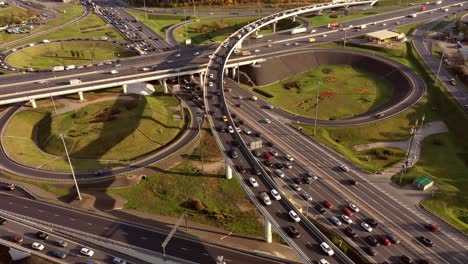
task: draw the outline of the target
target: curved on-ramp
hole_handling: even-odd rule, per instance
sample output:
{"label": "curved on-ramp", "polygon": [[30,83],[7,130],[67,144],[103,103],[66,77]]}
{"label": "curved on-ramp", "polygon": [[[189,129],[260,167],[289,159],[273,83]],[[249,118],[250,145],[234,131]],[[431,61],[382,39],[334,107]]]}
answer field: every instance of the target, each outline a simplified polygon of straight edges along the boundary
{"label": "curved on-ramp", "polygon": [[[185,123],[182,131],[167,145],[151,154],[140,159],[125,167],[119,167],[103,171],[98,175],[94,172],[74,172],[78,180],[86,180],[112,178],[122,174],[129,173],[166,159],[185,147],[196,138],[199,132],[198,125],[194,116],[195,111],[189,106],[183,108],[189,110],[189,121]],[[51,180],[58,181],[70,181],[73,179],[71,172],[62,172],[45,170],[28,166],[17,162],[9,158],[3,146],[3,133],[6,125],[12,117],[24,104],[18,104],[5,110],[0,117],[0,133],[1,137],[0,148],[0,167],[9,172],[17,175],[30,178]]]}

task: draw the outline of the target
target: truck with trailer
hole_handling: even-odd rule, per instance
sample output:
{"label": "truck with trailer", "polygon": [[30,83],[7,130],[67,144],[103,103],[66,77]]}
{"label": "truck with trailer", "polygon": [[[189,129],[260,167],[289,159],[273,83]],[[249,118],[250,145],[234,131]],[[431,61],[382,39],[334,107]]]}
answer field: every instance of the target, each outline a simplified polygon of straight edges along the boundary
{"label": "truck with trailer", "polygon": [[60,71],[64,71],[65,69],[65,67],[63,66],[54,66],[52,69],[52,71],[56,72]]}
{"label": "truck with trailer", "polygon": [[78,78],[74,78],[76,79],[70,79],[69,82],[70,85],[74,85],[82,83],[82,81]]}
{"label": "truck with trailer", "polygon": [[307,28],[303,27],[299,27],[301,28],[296,28],[291,31],[291,35],[297,34],[299,33],[303,33],[307,31]]}

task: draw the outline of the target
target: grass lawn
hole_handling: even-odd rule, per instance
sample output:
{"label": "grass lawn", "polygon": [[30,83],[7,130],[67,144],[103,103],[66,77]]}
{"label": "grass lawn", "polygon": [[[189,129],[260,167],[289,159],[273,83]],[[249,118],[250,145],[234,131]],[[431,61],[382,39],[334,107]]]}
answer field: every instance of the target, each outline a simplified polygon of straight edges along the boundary
{"label": "grass lawn", "polygon": [[340,119],[363,113],[369,110],[379,106],[386,102],[391,96],[393,89],[392,84],[382,79],[378,76],[362,70],[345,65],[329,65],[325,66],[320,66],[271,85],[257,89],[273,95],[274,97],[265,99],[285,110],[295,114],[310,117],[315,117],[317,88],[320,86],[320,93],[318,117],[321,119]]}
{"label": "grass lawn", "polygon": [[[435,180],[435,185],[440,188],[434,197],[422,202],[428,209],[437,214],[443,219],[463,231],[468,233],[468,186],[466,182],[466,173],[468,166],[468,117],[462,108],[444,88],[434,82],[435,78],[413,49],[411,43],[407,43],[406,52],[404,57],[389,49],[383,49],[371,52],[397,60],[410,67],[426,82],[428,88],[426,96],[415,106],[396,116],[370,125],[347,128],[319,128],[317,139],[328,145],[352,161],[366,169],[374,169],[368,164],[362,161],[359,156],[351,147],[352,145],[378,141],[391,141],[409,139],[410,125],[425,114],[425,122],[440,120],[445,122],[449,129],[448,134],[435,135],[424,141],[421,158],[417,165],[404,176],[403,183],[411,182],[415,177],[424,174],[432,176]],[[440,138],[441,144],[434,144],[434,140]],[[399,177],[395,177],[394,181],[399,182]],[[329,48],[334,44],[328,44]],[[311,128],[307,128],[310,134]],[[361,48],[360,50],[369,50]]]}
{"label": "grass lawn", "polygon": [[[148,20],[146,20],[145,13],[131,10],[125,10],[130,14],[135,17],[135,18],[149,27],[155,32],[164,38],[165,38],[166,30],[171,26],[181,22],[185,22],[185,17],[183,16],[164,15],[152,14],[148,14]],[[187,14],[187,20],[193,19]]]}
{"label": "grass lawn", "polygon": [[18,68],[29,68],[29,67],[38,69],[51,68],[57,65],[68,65],[72,64],[81,65],[91,63],[95,61],[100,61],[133,56],[133,53],[125,49],[110,42],[98,41],[74,41],[70,42],[54,42],[26,48],[13,53],[7,59],[8,64]]}
{"label": "grass lawn", "polygon": [[[108,190],[109,193],[118,195],[128,200],[126,208],[163,215],[177,217],[184,211],[188,212],[190,220],[215,226],[238,233],[243,233],[256,236],[263,236],[263,226],[258,220],[262,218],[257,210],[247,197],[236,179],[228,180],[224,178],[224,168],[220,172],[202,176],[199,168],[194,167],[190,157],[173,169],[154,175],[143,181],[137,186],[122,189]],[[195,210],[193,201],[200,201],[205,210]]]}
{"label": "grass lawn", "polygon": [[[32,32],[35,33],[39,32],[56,27],[75,19],[75,12],[77,17],[81,16],[84,12],[84,8],[80,5],[76,4],[72,4],[64,6],[55,9],[57,12],[61,13],[59,17],[53,20],[42,26],[34,26],[37,28]],[[27,34],[0,34],[0,43],[4,43],[19,39],[29,35]],[[47,39],[48,34],[23,43],[24,44],[44,39]],[[67,33],[75,32],[72,30]],[[20,44],[13,45],[16,46]],[[75,26],[76,29],[76,23]]]}
{"label": "grass lawn", "polygon": [[[159,96],[152,96],[141,99],[109,101],[89,105],[75,112],[69,112],[55,116],[50,119],[51,107],[19,112],[11,121],[6,129],[4,137],[5,149],[12,159],[30,166],[54,170],[68,170],[68,164],[63,158],[55,159],[46,153],[60,156],[65,155],[62,143],[58,136],[61,131],[66,135],[66,141],[75,169],[80,170],[91,170],[125,164],[130,160],[162,147],[170,141],[178,134],[184,121],[179,120],[173,120],[173,107],[178,106],[178,100],[171,97]],[[42,151],[37,148],[33,140],[34,129],[38,129],[38,141]]]}
{"label": "grass lawn", "polygon": [[[336,22],[342,22],[361,18],[369,16],[376,15],[383,13],[388,12],[388,10],[367,10],[369,11],[352,12],[347,16],[343,15],[342,12],[326,13],[322,15],[313,16],[309,15],[302,15],[301,17],[311,22],[312,26],[316,27],[326,25],[329,23]],[[333,16],[338,16],[337,18],[331,17]]]}
{"label": "grass lawn", "polygon": [[[440,190],[436,191],[433,197],[422,202],[425,207],[453,225],[458,227],[467,234],[468,232],[468,179],[465,174],[468,170],[468,154],[466,149],[461,146],[448,134],[440,134],[431,136],[425,139],[422,149],[421,159],[414,168],[410,169],[403,179],[402,184],[408,183],[412,183],[415,178],[422,175],[427,175],[435,179],[435,184]],[[399,183],[400,175],[395,175],[393,180]]]}
{"label": "grass lawn", "polygon": [[174,31],[175,39],[180,42],[184,42],[186,38],[191,38],[193,45],[201,44],[205,44],[215,42],[223,41],[231,34],[235,31],[244,26],[250,22],[256,20],[256,17],[242,17],[240,18],[222,18],[218,20],[208,20],[196,22],[187,25],[187,36],[185,33],[185,27],[180,27]]}
{"label": "grass lawn", "polygon": [[51,40],[55,40],[77,38],[97,38],[106,37],[110,39],[126,42],[126,41],[116,30],[109,26],[106,26],[106,23],[101,18],[94,14],[90,14],[90,15],[81,21],[80,22],[80,29],[79,31],[76,22],[62,29],[57,30],[53,32],[31,39],[27,41],[15,44],[15,46],[22,45],[35,42],[39,42],[45,39]]}

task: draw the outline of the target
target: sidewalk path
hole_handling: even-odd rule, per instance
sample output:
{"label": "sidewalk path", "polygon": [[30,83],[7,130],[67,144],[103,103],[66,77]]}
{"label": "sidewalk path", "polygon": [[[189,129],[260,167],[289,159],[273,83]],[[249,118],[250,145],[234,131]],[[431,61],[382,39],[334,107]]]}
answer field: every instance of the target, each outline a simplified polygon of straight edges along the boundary
{"label": "sidewalk path", "polygon": [[[391,181],[391,177],[401,172],[403,163],[394,166],[384,171],[380,174],[367,173],[361,175],[370,183],[383,192],[394,199],[399,203],[415,213],[420,209],[420,201],[430,196],[432,192],[423,192],[414,188],[411,184],[403,187],[399,186]],[[449,132],[447,126],[441,121],[435,121],[423,125],[422,129],[418,129],[415,133],[412,146],[409,157],[409,167],[414,166],[417,162],[419,160],[422,140],[431,135]],[[358,151],[380,147],[393,147],[407,150],[410,139],[405,141],[387,142],[379,142],[354,146]]]}

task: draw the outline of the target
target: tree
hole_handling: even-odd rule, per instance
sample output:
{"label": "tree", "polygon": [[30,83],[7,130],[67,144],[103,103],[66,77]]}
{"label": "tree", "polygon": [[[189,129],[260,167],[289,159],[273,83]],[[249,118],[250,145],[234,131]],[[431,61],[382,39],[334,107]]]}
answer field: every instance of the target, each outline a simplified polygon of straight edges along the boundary
{"label": "tree", "polygon": [[75,51],[71,50],[70,49],[70,53],[74,59],[75,56]]}
{"label": "tree", "polygon": [[78,58],[80,58],[80,54],[78,50],[75,50],[75,53]]}
{"label": "tree", "polygon": [[457,34],[460,32],[463,26],[463,25],[460,19],[457,19],[455,23],[454,33]]}

